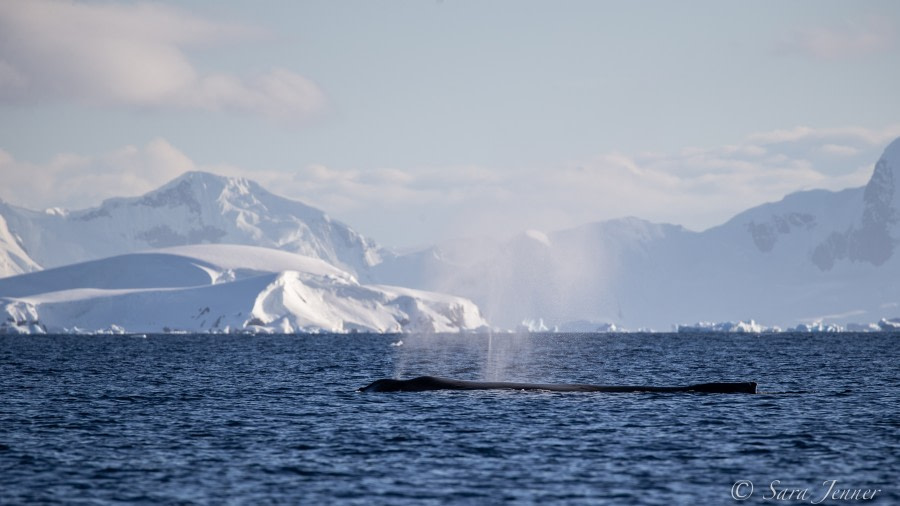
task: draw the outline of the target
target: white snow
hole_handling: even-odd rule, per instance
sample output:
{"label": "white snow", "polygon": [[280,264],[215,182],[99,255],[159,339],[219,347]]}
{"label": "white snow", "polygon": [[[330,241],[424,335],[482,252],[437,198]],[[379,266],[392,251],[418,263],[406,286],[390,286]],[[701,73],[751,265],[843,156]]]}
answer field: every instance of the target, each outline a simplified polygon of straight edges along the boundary
{"label": "white snow", "polygon": [[46,333],[46,328],[40,323],[38,314],[34,305],[23,301],[0,300],[0,308],[2,308],[0,327],[0,334],[41,334]]}
{"label": "white snow", "polygon": [[[510,240],[480,241],[469,258],[458,254],[451,262],[421,254],[400,256],[375,269],[377,282],[395,283],[464,296],[476,302],[494,326],[552,330],[560,322],[607,322],[619,328],[669,328],[676,322],[733,322],[738,330],[748,315],[781,328],[794,328],[820,319],[824,329],[857,321],[874,322],[897,315],[895,307],[886,305],[900,299],[900,207],[900,138],[886,148],[867,186],[835,192],[815,190],[792,193],[782,200],[749,209],[720,226],[697,233],[678,226],[651,223],[635,218],[625,218],[542,234],[530,230]],[[545,323],[520,323],[542,315]]]}
{"label": "white snow", "polygon": [[40,267],[22,248],[20,238],[13,234],[9,229],[7,222],[2,213],[4,207],[0,204],[0,278],[28,272],[32,272],[40,269]]}
{"label": "white snow", "polygon": [[800,324],[788,331],[792,332],[815,333],[835,333],[844,331],[844,327],[836,324],[826,324],[820,321],[807,324]]}
{"label": "white snow", "polygon": [[882,318],[877,325],[881,330],[886,331],[900,331],[900,318],[896,318],[888,319]]}
{"label": "white snow", "polygon": [[539,333],[544,332],[548,332],[551,330],[544,322],[542,318],[536,319],[527,319],[522,321],[518,326],[516,330],[520,332]]}
{"label": "white snow", "polygon": [[625,329],[620,328],[613,323],[605,322],[597,322],[585,320],[579,320],[577,321],[565,322],[555,326],[556,331],[561,332],[573,332],[596,333],[610,333],[623,332]]}
{"label": "white snow", "polygon": [[606,322],[597,322],[582,320],[552,324],[545,322],[543,318],[523,320],[517,327],[517,331],[521,332],[554,333],[608,333],[627,332],[623,329],[618,327],[614,324]]}
{"label": "white snow", "polygon": [[[362,274],[388,254],[373,242],[313,207],[272,194],[254,182],[241,178],[229,178],[201,172],[188,172],[160,188],[141,197],[108,199],[100,207],[76,211],[49,210],[40,212],[0,204],[0,217],[7,221],[0,223],[0,249],[11,252],[10,240],[4,238],[4,229],[17,235],[21,246],[34,266],[55,267],[149,249],[189,244],[242,244],[277,249],[322,259],[356,275]],[[18,268],[0,270],[0,276],[35,270],[21,264]]]}
{"label": "white snow", "polygon": [[550,247],[550,240],[546,233],[533,229],[525,231],[525,236],[538,242],[546,246]]}
{"label": "white snow", "polygon": [[[0,276],[88,261],[22,277],[0,278],[0,299],[33,304],[43,326],[53,322],[71,329],[57,314],[80,320],[77,305],[96,330],[114,324],[133,330],[116,320],[124,300],[165,308],[172,315],[185,311],[161,301],[168,296],[198,312],[208,305],[196,305],[203,296],[220,309],[213,320],[203,317],[159,323],[164,315],[148,316],[142,328],[209,328],[222,329],[312,330],[471,329],[483,324],[480,310],[497,328],[533,330],[671,328],[673,322],[721,322],[678,327],[698,330],[716,328],[745,333],[776,329],[745,320],[749,316],[777,327],[809,332],[855,329],[894,329],[900,288],[900,164],[900,138],[886,148],[867,186],[835,192],[814,190],[792,193],[781,200],[744,211],[720,226],[700,232],[630,217],[550,232],[529,230],[508,240],[479,237],[445,243],[397,257],[315,208],[273,195],[249,180],[192,172],[140,198],[108,200],[97,208],[79,211],[29,211],[0,203]],[[16,305],[6,313],[15,321],[26,314],[28,308]],[[465,297],[448,299],[433,292],[450,293]]]}
{"label": "white snow", "polygon": [[767,332],[779,331],[777,328],[773,329],[762,325],[752,320],[747,321],[727,322],[700,322],[690,325],[675,325],[675,331],[681,333],[703,333],[716,332],[739,333],[750,333],[757,334]]}
{"label": "white snow", "polygon": [[0,332],[106,332],[110,333],[205,332],[452,332],[477,330],[488,325],[472,301],[447,295],[393,287],[361,285],[355,277],[318,259],[271,249],[236,245],[196,245],[129,254],[8,278],[0,279],[0,299],[7,320]]}

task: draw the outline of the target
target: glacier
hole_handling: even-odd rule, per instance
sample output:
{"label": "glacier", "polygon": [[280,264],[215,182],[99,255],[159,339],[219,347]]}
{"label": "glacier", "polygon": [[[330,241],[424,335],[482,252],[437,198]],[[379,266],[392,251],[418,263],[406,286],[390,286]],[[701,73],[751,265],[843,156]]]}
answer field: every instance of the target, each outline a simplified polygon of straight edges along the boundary
{"label": "glacier", "polygon": [[133,253],[0,279],[0,333],[72,333],[97,332],[126,333],[198,332],[211,333],[337,333],[360,332],[391,333],[424,333],[478,331],[489,327],[476,305],[464,298],[418,290],[381,285],[361,285],[353,275],[316,258],[267,248],[239,245],[207,244],[165,248],[147,252]]}

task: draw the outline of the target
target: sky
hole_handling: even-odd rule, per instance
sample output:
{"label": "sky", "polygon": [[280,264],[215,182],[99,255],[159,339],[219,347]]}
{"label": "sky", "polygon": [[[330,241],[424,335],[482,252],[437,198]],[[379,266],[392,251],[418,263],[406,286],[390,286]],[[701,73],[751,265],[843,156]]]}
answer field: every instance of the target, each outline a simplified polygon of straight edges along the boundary
{"label": "sky", "polygon": [[5,0],[0,1],[0,200],[31,209],[92,207],[113,196],[139,196],[192,169],[253,179],[277,194],[313,205],[388,247],[413,247],[464,236],[509,235],[528,229],[548,231],[631,215],[700,230],[722,223],[741,210],[808,188],[841,189],[865,184],[883,148],[900,133],[900,1],[566,1],[398,0],[242,2],[199,0],[173,2]]}

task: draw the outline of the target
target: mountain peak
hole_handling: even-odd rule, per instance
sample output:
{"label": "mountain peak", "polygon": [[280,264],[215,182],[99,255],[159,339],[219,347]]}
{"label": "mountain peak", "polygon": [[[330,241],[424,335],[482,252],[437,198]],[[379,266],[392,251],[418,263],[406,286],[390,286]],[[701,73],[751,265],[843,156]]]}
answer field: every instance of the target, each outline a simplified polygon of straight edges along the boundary
{"label": "mountain peak", "polygon": [[232,179],[228,177],[204,171],[187,171],[171,181],[174,182],[178,182],[182,180],[187,180],[193,182],[198,182],[202,183],[211,182],[226,182]]}
{"label": "mountain peak", "polygon": [[265,198],[271,194],[258,184],[243,177],[229,177],[201,171],[190,171],[184,173],[160,187],[136,199],[113,199],[108,203],[113,206],[123,202],[152,207],[186,207],[194,214],[199,214],[204,206],[208,206],[213,203],[226,201],[234,203],[239,200],[246,201],[236,207],[244,207],[249,204],[256,203],[261,198]]}
{"label": "mountain peak", "polygon": [[895,162],[900,161],[900,137],[891,142],[885,149],[880,159],[883,160],[889,160]]}
{"label": "mountain peak", "polygon": [[872,220],[892,222],[897,220],[898,194],[896,185],[900,183],[900,137],[889,144],[876,164],[872,176],[865,189],[864,198],[866,205],[866,212],[874,215],[867,218]]}
{"label": "mountain peak", "polygon": [[898,196],[895,185],[900,184],[900,138],[897,138],[887,146],[876,164],[871,178],[867,185],[865,198],[868,205],[878,205],[890,207],[891,203],[897,204]]}
{"label": "mountain peak", "polygon": [[175,178],[157,189],[150,192],[152,194],[169,191],[173,188],[182,187],[189,187],[197,189],[202,189],[210,193],[222,191],[227,188],[232,189],[237,189],[242,193],[246,193],[250,190],[257,191],[263,190],[257,183],[242,177],[230,177],[202,171],[188,171]]}
{"label": "mountain peak", "polygon": [[199,171],[190,171],[139,197],[107,199],[100,207],[63,215],[0,210],[0,216],[8,214],[11,218],[10,232],[21,234],[23,246],[38,265],[49,267],[149,249],[195,244],[217,243],[262,246],[319,258],[365,279],[368,268],[380,262],[383,252],[379,246],[342,223],[332,220],[323,212],[302,202],[277,196],[251,180],[240,177],[230,177]]}

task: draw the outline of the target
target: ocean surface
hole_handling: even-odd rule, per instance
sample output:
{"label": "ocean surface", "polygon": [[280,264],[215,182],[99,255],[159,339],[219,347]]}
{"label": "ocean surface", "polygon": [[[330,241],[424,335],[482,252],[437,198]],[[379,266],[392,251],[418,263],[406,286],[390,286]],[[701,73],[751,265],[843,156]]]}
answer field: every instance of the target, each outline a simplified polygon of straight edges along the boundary
{"label": "ocean surface", "polygon": [[[196,335],[108,336],[0,336],[0,504],[102,504],[109,503],[186,504],[737,504],[778,504],[900,504],[900,336],[877,334],[804,335],[646,334],[612,335],[568,335],[418,336],[218,336]],[[359,393],[355,390],[378,378],[441,375],[461,379],[610,384],[680,385],[716,381],[757,381],[763,394],[562,393],[507,391],[392,393]]]}

